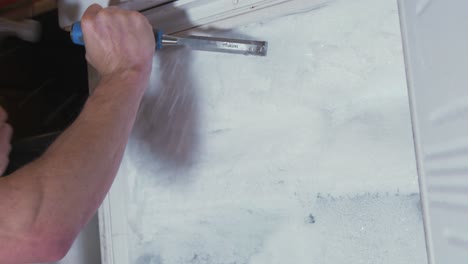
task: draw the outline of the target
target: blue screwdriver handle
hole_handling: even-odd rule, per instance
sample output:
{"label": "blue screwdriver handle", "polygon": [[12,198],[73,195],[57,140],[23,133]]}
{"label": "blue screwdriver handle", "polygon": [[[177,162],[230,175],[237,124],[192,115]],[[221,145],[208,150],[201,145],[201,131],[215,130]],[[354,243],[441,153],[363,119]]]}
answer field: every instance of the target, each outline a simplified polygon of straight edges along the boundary
{"label": "blue screwdriver handle", "polygon": [[77,45],[83,46],[85,45],[83,35],[81,24],[80,22],[77,22],[73,24],[71,29],[70,36],[73,43]]}
{"label": "blue screwdriver handle", "polygon": [[[83,46],[85,45],[81,24],[80,22],[75,22],[72,26],[70,34],[71,39],[73,43],[77,45]],[[162,43],[164,34],[162,30],[157,30],[155,29],[153,30],[156,42],[156,50],[161,50],[163,47]]]}

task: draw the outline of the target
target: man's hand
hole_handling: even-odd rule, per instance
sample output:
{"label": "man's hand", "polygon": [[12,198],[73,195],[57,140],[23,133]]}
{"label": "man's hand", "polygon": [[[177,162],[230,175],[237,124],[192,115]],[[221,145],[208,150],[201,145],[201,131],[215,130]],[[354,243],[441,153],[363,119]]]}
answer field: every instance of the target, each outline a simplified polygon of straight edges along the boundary
{"label": "man's hand", "polygon": [[12,130],[11,126],[7,123],[6,124],[7,118],[7,114],[5,110],[1,107],[0,108],[0,175],[2,175],[5,171],[7,167],[9,162],[9,158],[8,158],[11,148],[10,142],[12,134]]}
{"label": "man's hand", "polygon": [[[81,113],[71,126],[62,133],[41,157],[21,168],[7,177],[0,178],[0,196],[7,199],[0,199],[0,263],[8,263],[55,262],[66,254],[77,234],[95,213],[109,189],[118,170],[145,89],[148,85],[155,45],[154,34],[147,20],[139,13],[112,8],[104,9],[97,5],[92,5],[81,19],[88,61],[98,70],[102,77],[95,91],[88,99]],[[8,126],[1,142],[8,142],[11,132]],[[2,126],[6,119],[6,115],[1,120]]]}
{"label": "man's hand", "polygon": [[155,50],[155,39],[152,31],[152,27],[144,16],[138,12],[119,9],[115,7],[103,8],[95,3],[87,9],[83,16],[81,21],[86,49],[86,57],[88,61],[98,72],[103,78],[117,76],[121,78],[137,78],[133,81],[148,80],[152,65],[152,60]]}

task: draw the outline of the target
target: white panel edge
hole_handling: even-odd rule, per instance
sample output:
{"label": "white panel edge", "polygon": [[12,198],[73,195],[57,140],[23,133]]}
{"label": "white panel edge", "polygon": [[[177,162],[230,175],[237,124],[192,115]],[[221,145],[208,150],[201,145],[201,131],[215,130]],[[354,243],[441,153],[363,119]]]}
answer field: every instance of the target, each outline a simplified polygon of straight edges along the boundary
{"label": "white panel edge", "polygon": [[417,119],[415,115],[415,100],[412,100],[415,96],[413,91],[414,85],[412,81],[411,64],[411,58],[408,53],[409,44],[408,41],[408,35],[406,17],[406,11],[405,6],[402,2],[403,0],[397,0],[398,4],[400,23],[400,29],[402,37],[402,43],[403,47],[405,68],[410,110],[412,125],[412,131],[415,151],[416,163],[420,192],[421,204],[426,242],[426,249],[428,261],[428,264],[436,263],[435,262],[433,254],[432,236],[431,238],[430,225],[429,208],[428,203],[422,201],[426,201],[427,190],[427,186],[425,182],[425,177],[422,175],[424,172],[422,163],[423,161],[420,154],[421,152],[419,138],[419,132],[417,123]]}

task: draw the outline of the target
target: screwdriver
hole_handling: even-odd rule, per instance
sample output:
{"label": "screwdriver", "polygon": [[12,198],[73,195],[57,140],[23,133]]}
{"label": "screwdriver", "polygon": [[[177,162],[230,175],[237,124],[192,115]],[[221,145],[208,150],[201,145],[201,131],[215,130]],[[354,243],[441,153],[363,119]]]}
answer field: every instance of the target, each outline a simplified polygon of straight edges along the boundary
{"label": "screwdriver", "polygon": [[[153,31],[155,36],[156,44],[156,50],[160,50],[166,47],[173,46],[186,46],[194,50],[217,52],[248,55],[261,56],[267,56],[268,42],[264,41],[245,40],[225,38],[198,36],[178,37],[164,34],[163,31],[154,29]],[[83,34],[80,22],[76,22],[72,27],[70,35],[73,43],[75,44],[84,46]]]}

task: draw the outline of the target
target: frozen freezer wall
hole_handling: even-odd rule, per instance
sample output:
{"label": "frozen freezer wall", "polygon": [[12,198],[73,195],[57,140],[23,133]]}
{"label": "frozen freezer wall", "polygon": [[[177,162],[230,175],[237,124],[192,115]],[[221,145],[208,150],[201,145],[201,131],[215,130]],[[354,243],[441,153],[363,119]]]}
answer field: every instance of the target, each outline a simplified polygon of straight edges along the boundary
{"label": "frozen freezer wall", "polygon": [[468,76],[468,36],[467,32],[468,18],[468,2],[464,0],[438,1],[421,0],[400,0],[401,23],[406,54],[406,63],[416,146],[426,222],[426,231],[431,263],[467,263],[468,259]]}
{"label": "frozen freezer wall", "polygon": [[157,264],[188,263],[218,264],[223,263],[347,263],[405,263],[425,264],[423,227],[418,204],[418,189],[401,43],[396,2],[385,0],[354,0],[350,1],[333,1],[317,10],[278,18],[215,33],[222,36],[268,40],[270,45],[269,55],[264,58],[190,51],[185,49],[160,51],[155,58],[152,84],[145,97],[117,179],[110,193],[110,206],[100,212],[109,218],[103,238],[104,247],[115,263]]}

